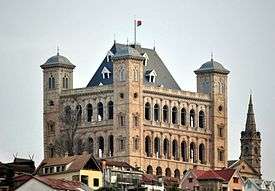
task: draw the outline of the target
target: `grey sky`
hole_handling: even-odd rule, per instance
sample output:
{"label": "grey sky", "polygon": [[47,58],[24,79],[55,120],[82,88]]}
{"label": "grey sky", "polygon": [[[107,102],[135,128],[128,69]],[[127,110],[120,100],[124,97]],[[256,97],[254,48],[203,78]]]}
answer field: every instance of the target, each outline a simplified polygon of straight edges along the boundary
{"label": "grey sky", "polygon": [[0,129],[0,161],[12,161],[12,154],[17,153],[21,157],[26,157],[30,154],[35,153],[35,159],[38,163],[42,158],[42,73],[40,67],[48,58],[56,53],[56,45],[59,44],[61,54],[69,58],[71,62],[77,66],[74,73],[75,87],[85,87],[112,44],[115,33],[117,42],[126,43],[127,39],[133,41],[133,21],[134,15],[144,21],[143,25],[138,28],[138,41],[145,47],[152,48],[155,40],[157,51],[182,89],[195,91],[196,85],[194,70],[210,59],[211,50],[214,54],[214,58],[231,71],[229,81],[229,159],[238,159],[240,152],[240,133],[244,128],[248,102],[249,90],[253,90],[254,107],[256,114],[257,129],[262,132],[262,161],[264,178],[275,179],[275,151],[273,143],[275,132],[275,120],[274,116],[275,90],[274,70],[275,58],[275,1],[271,0],[262,1],[258,0],[165,0],[151,1],[141,0],[137,1],[121,0],[84,0],[80,1],[58,0],[30,0],[26,1],[18,0],[0,0],[0,88]]}

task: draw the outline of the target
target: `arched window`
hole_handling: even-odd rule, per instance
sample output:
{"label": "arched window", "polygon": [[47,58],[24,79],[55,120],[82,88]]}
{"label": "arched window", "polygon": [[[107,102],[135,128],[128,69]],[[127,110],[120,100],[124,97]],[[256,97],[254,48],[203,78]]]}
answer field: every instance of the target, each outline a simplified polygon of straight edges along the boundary
{"label": "arched window", "polygon": [[100,102],[97,104],[98,114],[98,121],[102,121],[104,116],[104,111],[102,102]]}
{"label": "arched window", "polygon": [[123,68],[122,67],[119,71],[119,77],[120,81],[125,81],[125,69]]}
{"label": "arched window", "polygon": [[165,158],[167,159],[169,156],[169,142],[167,138],[165,138],[163,144],[163,153]]}
{"label": "arched window", "polygon": [[158,176],[162,176],[162,169],[159,165],[156,169],[156,175]]}
{"label": "arched window", "polygon": [[138,81],[138,71],[139,70],[135,69],[133,70],[134,80],[134,81]]}
{"label": "arched window", "polygon": [[178,179],[180,179],[180,173],[179,169],[176,169],[174,172],[174,177]]}
{"label": "arched window", "polygon": [[200,144],[199,147],[199,159],[200,163],[204,164],[205,162],[205,149],[204,144]]}
{"label": "arched window", "polygon": [[104,154],[104,139],[101,135],[99,138],[98,136],[98,152],[99,158],[102,158]]}
{"label": "arched window", "polygon": [[169,106],[165,105],[163,107],[163,122],[167,123],[168,121],[168,107]]}
{"label": "arched window", "polygon": [[186,112],[185,108],[182,108],[181,111],[181,125],[186,125]]}
{"label": "arched window", "polygon": [[151,107],[150,109],[150,104],[148,101],[145,105],[145,118],[146,120],[150,120],[151,110],[150,112]]}
{"label": "arched window", "polygon": [[113,103],[114,102],[110,101],[108,103],[108,119],[113,119]]}
{"label": "arched window", "polygon": [[171,172],[170,168],[166,168],[165,172],[165,176],[170,177],[171,177]]}
{"label": "arched window", "polygon": [[181,154],[182,160],[186,162],[187,160],[187,146],[185,141],[182,141],[181,144]]}
{"label": "arched window", "polygon": [[151,152],[152,154],[151,149],[151,140],[149,136],[146,136],[145,141],[145,152],[147,157],[151,157]]}
{"label": "arched window", "polygon": [[88,150],[89,154],[93,154],[93,146],[94,142],[93,144],[93,138],[89,138],[88,141]]}
{"label": "arched window", "polygon": [[93,108],[91,104],[90,103],[86,106],[87,114],[87,121],[90,122],[92,121],[93,112]]}
{"label": "arched window", "polygon": [[62,83],[63,81],[63,88],[67,89],[69,87],[68,82],[68,77],[65,75],[63,78]]}
{"label": "arched window", "polygon": [[138,127],[139,123],[139,119],[137,115],[135,115],[134,117],[133,115],[133,120],[134,124],[133,122],[134,126],[134,127]]}
{"label": "arched window", "polygon": [[133,139],[134,143],[134,149],[135,151],[139,149],[139,141],[138,137],[134,137]]}
{"label": "arched window", "polygon": [[195,111],[192,109],[191,108],[190,115],[190,127],[195,127]]}
{"label": "arched window", "polygon": [[76,108],[76,110],[77,120],[80,121],[82,116],[82,109],[81,105],[77,105]]}
{"label": "arched window", "polygon": [[54,157],[54,146],[51,144],[50,143],[48,150],[49,148],[49,157],[52,158]]}
{"label": "arched window", "polygon": [[153,172],[153,169],[151,165],[147,166],[146,174],[147,172],[147,174],[151,174],[152,176]]}
{"label": "arched window", "polygon": [[200,128],[204,128],[205,118],[204,112],[202,111],[200,111],[199,114],[199,126]]}
{"label": "arched window", "polygon": [[71,108],[70,106],[66,106],[64,110],[65,114],[66,119],[67,118],[71,118],[71,111],[72,113]]}
{"label": "arched window", "polygon": [[55,77],[54,79],[53,75],[51,75],[48,80],[48,88],[51,89],[55,89]]}
{"label": "arched window", "polygon": [[78,155],[82,154],[83,150],[83,144],[81,139],[78,139],[77,144],[77,153]]}
{"label": "arched window", "polygon": [[176,140],[173,140],[172,145],[172,154],[175,160],[178,160],[178,145]]}
{"label": "arched window", "polygon": [[224,161],[225,156],[224,155],[224,151],[223,147],[219,148],[218,149],[218,155],[219,161]]}
{"label": "arched window", "polygon": [[154,140],[154,152],[156,157],[159,158],[160,154],[160,140],[157,136]]}
{"label": "arched window", "polygon": [[154,106],[154,121],[159,121],[159,106],[160,105],[156,104]]}
{"label": "arched window", "polygon": [[109,157],[112,157],[114,152],[114,139],[113,135],[110,135],[108,139],[109,150],[108,148],[109,152]]}
{"label": "arched window", "polygon": [[172,109],[172,122],[173,124],[177,124],[177,109],[178,108],[174,107]]}
{"label": "arched window", "polygon": [[196,161],[196,150],[195,143],[191,142],[190,145],[190,162],[195,163]]}

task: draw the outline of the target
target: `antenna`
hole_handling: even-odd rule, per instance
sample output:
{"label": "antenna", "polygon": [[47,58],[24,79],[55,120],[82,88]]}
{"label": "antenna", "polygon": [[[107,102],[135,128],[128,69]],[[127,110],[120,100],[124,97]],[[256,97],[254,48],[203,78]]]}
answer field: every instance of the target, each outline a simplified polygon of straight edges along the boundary
{"label": "antenna", "polygon": [[57,56],[59,56],[59,45],[57,45]]}

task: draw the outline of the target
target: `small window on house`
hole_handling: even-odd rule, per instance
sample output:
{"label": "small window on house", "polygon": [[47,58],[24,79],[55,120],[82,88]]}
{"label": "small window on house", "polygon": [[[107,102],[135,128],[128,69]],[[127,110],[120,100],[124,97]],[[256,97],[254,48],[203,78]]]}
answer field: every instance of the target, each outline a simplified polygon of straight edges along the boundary
{"label": "small window on house", "polygon": [[60,166],[57,166],[56,168],[56,172],[60,172]]}
{"label": "small window on house", "polygon": [[115,55],[110,51],[109,50],[106,56],[106,61],[109,62],[111,61],[111,58]]}
{"label": "small window on house", "polygon": [[138,97],[138,93],[136,91],[134,94],[134,98],[137,98]]}
{"label": "small window on house", "polygon": [[146,72],[145,76],[148,82],[155,83],[156,78],[157,76],[157,72],[156,74],[155,70],[150,70]]}
{"label": "small window on house", "polygon": [[124,97],[124,94],[122,93],[119,94],[121,99],[125,98]]}
{"label": "small window on house", "polygon": [[93,185],[94,187],[98,187],[99,185],[99,179],[98,178],[94,178],[93,181]]}
{"label": "small window on house", "polygon": [[120,139],[119,143],[119,147],[122,152],[124,149],[124,140],[122,139]]}
{"label": "small window on house", "polygon": [[50,124],[49,126],[51,134],[52,133],[55,131],[54,126],[54,124]]}
{"label": "small window on house", "polygon": [[73,175],[72,178],[73,181],[79,181],[79,175]]}
{"label": "small window on house", "polygon": [[50,173],[54,173],[54,167],[50,167],[49,170],[50,168]]}
{"label": "small window on house", "polygon": [[234,183],[238,183],[238,177],[233,177],[233,181]]}
{"label": "small window on house", "polygon": [[138,150],[138,138],[134,138],[134,150]]}
{"label": "small window on house", "polygon": [[192,183],[193,182],[193,178],[188,178],[189,183]]}
{"label": "small window on house", "polygon": [[81,182],[87,185],[88,186],[89,186],[88,183],[88,176],[84,175],[81,175]]}
{"label": "small window on house", "polygon": [[62,172],[65,171],[65,166],[63,166],[65,165],[61,166],[61,170]]}
{"label": "small window on house", "polygon": [[48,174],[49,172],[49,168],[47,167],[45,168],[44,169],[44,174]]}

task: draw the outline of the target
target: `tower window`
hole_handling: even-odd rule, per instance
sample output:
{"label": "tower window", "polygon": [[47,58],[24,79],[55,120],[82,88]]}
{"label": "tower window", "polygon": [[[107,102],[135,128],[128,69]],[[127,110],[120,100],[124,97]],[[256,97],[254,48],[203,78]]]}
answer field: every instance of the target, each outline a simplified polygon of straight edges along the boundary
{"label": "tower window", "polygon": [[63,88],[67,89],[69,86],[68,78],[66,74],[63,78]]}
{"label": "tower window", "polygon": [[87,114],[87,121],[90,122],[92,121],[93,112],[93,108],[91,104],[90,103],[86,106]]}
{"label": "tower window", "polygon": [[169,106],[165,105],[163,107],[163,122],[167,123],[168,121],[168,107]]}
{"label": "tower window", "polygon": [[49,90],[50,89],[55,89],[55,79],[52,74],[49,78],[48,83]]}
{"label": "tower window", "polygon": [[195,111],[192,109],[190,112],[190,127],[195,127]]}
{"label": "tower window", "polygon": [[119,73],[119,80],[121,81],[125,81],[125,77],[126,79],[125,74],[125,70],[122,66],[122,68],[120,68]]}
{"label": "tower window", "polygon": [[218,157],[219,161],[224,161],[224,150],[222,149],[218,149]]}
{"label": "tower window", "polygon": [[98,112],[98,121],[102,121],[103,120],[103,116],[104,112],[103,105],[100,101],[97,106]]}
{"label": "tower window", "polygon": [[138,81],[138,70],[136,68],[133,70],[134,80],[134,81]]}
{"label": "tower window", "polygon": [[199,114],[199,126],[200,128],[204,128],[205,119],[205,115],[203,111],[200,111]]}
{"label": "tower window", "polygon": [[113,103],[114,102],[110,101],[108,103],[108,119],[113,119]]}

